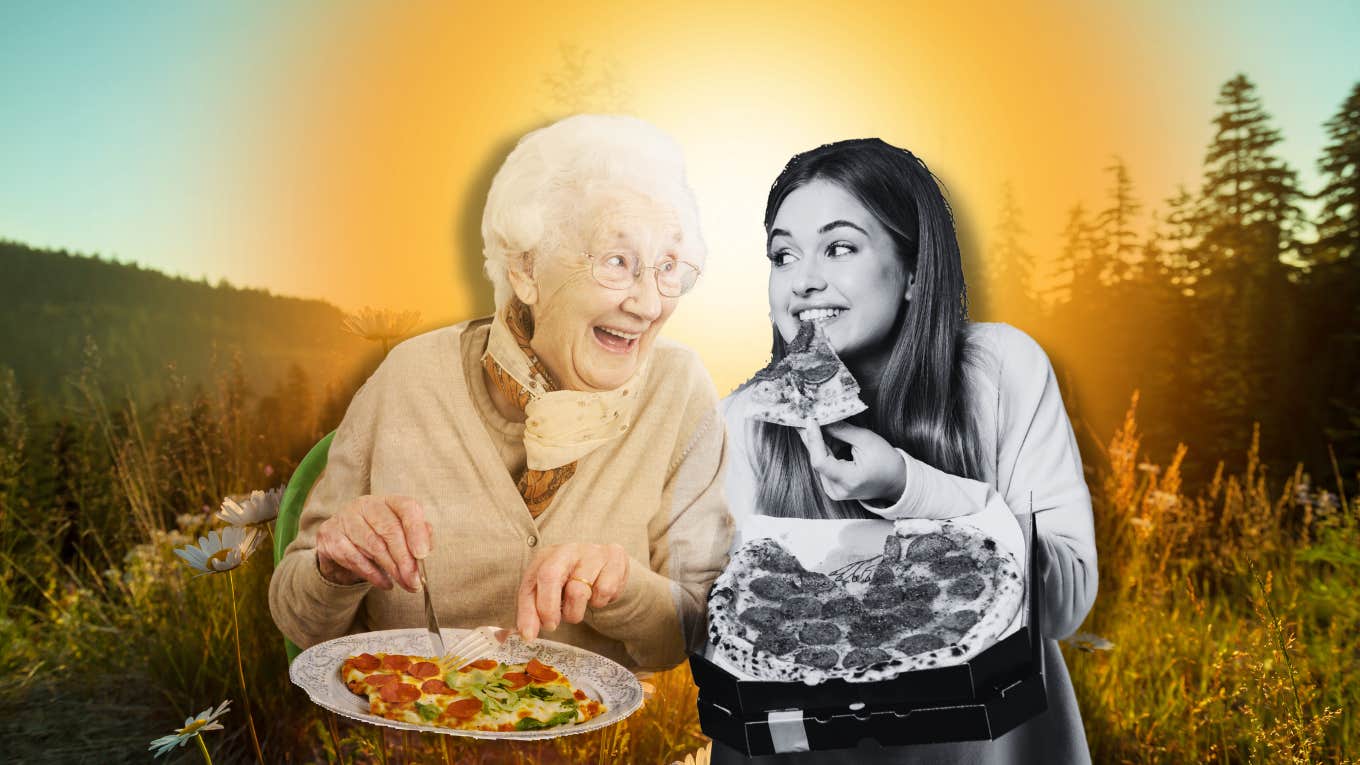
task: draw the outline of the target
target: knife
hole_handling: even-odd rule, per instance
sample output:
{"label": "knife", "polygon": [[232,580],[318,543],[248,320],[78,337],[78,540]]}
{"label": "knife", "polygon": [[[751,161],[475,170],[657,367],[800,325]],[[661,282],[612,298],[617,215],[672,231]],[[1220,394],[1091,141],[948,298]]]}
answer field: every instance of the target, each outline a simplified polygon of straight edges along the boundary
{"label": "knife", "polygon": [[436,614],[433,606],[427,579],[426,571],[423,559],[417,559],[417,564],[419,579],[424,598],[424,603],[428,630],[434,657],[443,657],[445,653],[445,648]]}

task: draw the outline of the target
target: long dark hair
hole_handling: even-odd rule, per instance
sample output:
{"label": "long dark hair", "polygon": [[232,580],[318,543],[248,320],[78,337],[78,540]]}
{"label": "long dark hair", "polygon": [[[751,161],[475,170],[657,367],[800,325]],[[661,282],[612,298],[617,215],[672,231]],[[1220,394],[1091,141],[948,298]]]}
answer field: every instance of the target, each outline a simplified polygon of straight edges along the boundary
{"label": "long dark hair", "polygon": [[[793,157],[772,185],[763,222],[768,233],[783,202],[792,191],[818,178],[835,183],[851,194],[889,231],[896,251],[916,277],[912,300],[903,302],[892,337],[892,347],[876,390],[864,389],[869,410],[850,422],[866,427],[915,458],[953,474],[981,480],[981,449],[968,395],[965,365],[973,362],[976,351],[967,340],[967,296],[953,215],[939,183],[920,158],[877,139],[857,139],[828,144]],[[827,498],[810,464],[806,449],[794,428],[753,421],[757,463],[765,468],[759,477],[758,512],[767,515],[809,518],[874,518],[857,503]],[[773,332],[772,359],[783,359],[787,348],[777,326]]]}

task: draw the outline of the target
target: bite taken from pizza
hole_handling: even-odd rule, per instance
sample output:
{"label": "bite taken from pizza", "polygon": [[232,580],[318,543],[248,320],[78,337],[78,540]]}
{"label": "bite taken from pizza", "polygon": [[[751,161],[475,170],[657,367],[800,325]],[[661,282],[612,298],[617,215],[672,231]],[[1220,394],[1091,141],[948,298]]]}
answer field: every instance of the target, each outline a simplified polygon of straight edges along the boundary
{"label": "bite taken from pizza", "polygon": [[897,522],[886,539],[882,553],[829,572],[810,571],[773,538],[754,539],[739,547],[709,597],[710,638],[717,654],[740,671],[759,679],[816,683],[833,677],[857,682],[889,679],[903,672],[962,663],[996,641],[1013,621],[1023,601],[1024,579],[1014,556],[973,527],[950,521],[911,519]]}
{"label": "bite taken from pizza", "polygon": [[805,427],[810,424],[825,425],[837,422],[867,409],[867,405],[859,398],[860,386],[832,348],[820,322],[802,322],[798,334],[790,344],[785,356],[756,373],[750,382],[751,418],[793,427]]}
{"label": "bite taken from pizza", "polygon": [[480,659],[446,672],[431,658],[399,654],[365,653],[346,658],[340,670],[342,679],[352,692],[369,700],[370,714],[398,721],[453,729],[508,732],[537,730],[585,722],[607,711],[605,705],[571,684],[567,678],[551,666],[533,659],[526,663],[505,664],[493,659]]}

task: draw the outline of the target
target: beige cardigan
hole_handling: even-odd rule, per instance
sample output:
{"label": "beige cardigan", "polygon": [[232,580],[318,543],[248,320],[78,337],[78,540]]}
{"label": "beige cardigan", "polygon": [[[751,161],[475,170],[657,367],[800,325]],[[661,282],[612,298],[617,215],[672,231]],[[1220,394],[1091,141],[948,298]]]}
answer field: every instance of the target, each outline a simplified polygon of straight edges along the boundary
{"label": "beige cardigan", "polygon": [[327,466],[306,501],[297,538],[287,549],[271,580],[270,607],[279,629],[301,647],[357,631],[424,626],[423,596],[397,587],[385,592],[365,583],[338,587],[319,576],[314,549],[318,526],[356,496],[402,494],[420,501],[435,532],[426,570],[442,627],[514,626],[516,586],[536,551],[547,545],[570,542],[619,543],[632,557],[628,579],[619,599],[604,608],[589,610],[583,624],[563,624],[543,637],[584,647],[634,668],[665,668],[685,660],[686,651],[702,642],[708,589],[725,563],[733,527],[722,493],[726,437],[713,384],[693,352],[668,340],[658,339],[631,427],[625,435],[588,454],[545,512],[533,519],[518,493],[506,464],[522,463],[522,424],[507,422],[490,405],[478,360],[486,346],[489,318],[432,331],[398,345],[353,399],[331,447]]}

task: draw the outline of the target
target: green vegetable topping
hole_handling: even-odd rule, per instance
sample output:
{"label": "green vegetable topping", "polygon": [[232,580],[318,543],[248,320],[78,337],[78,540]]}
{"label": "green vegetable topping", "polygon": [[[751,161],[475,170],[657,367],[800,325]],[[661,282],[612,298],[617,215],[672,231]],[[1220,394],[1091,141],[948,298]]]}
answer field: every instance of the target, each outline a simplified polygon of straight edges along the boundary
{"label": "green vegetable topping", "polygon": [[575,722],[577,715],[576,704],[573,699],[562,702],[564,710],[550,717],[546,722],[530,717],[526,717],[517,721],[515,730],[537,730]]}

